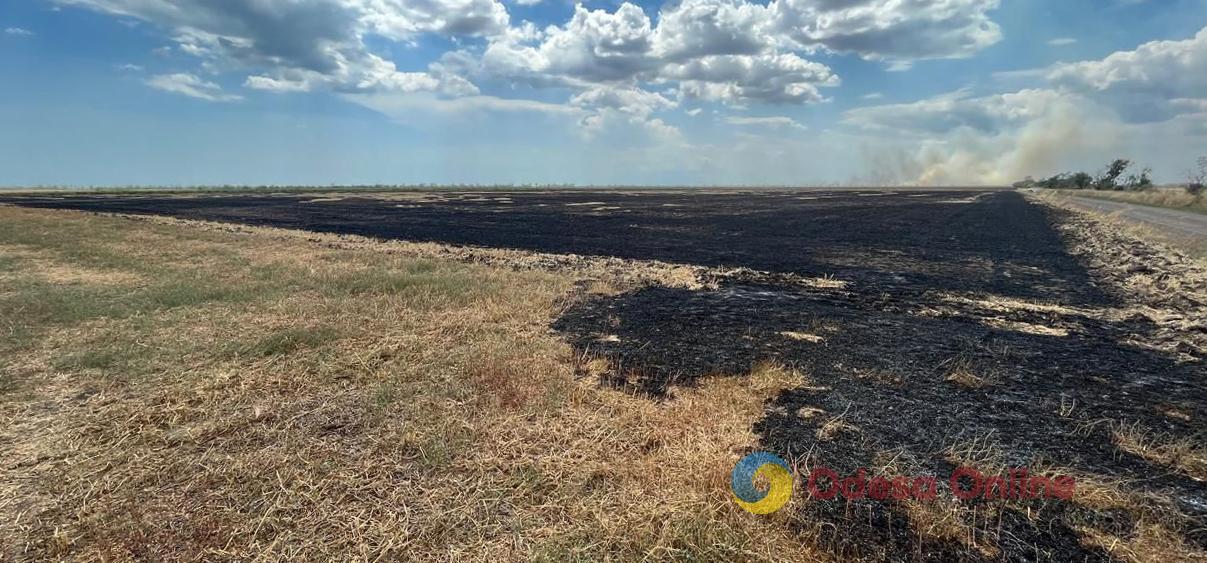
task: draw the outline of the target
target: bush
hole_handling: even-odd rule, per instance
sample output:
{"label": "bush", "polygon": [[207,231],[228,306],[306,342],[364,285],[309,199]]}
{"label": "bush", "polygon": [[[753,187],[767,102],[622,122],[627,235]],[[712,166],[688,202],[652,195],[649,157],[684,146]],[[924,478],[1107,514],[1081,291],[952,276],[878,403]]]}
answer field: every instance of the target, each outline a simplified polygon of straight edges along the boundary
{"label": "bush", "polygon": [[1190,194],[1197,197],[1201,195],[1204,191],[1204,184],[1207,183],[1207,156],[1202,156],[1197,159],[1197,170],[1193,170],[1187,173],[1188,181],[1186,187],[1186,191]]}

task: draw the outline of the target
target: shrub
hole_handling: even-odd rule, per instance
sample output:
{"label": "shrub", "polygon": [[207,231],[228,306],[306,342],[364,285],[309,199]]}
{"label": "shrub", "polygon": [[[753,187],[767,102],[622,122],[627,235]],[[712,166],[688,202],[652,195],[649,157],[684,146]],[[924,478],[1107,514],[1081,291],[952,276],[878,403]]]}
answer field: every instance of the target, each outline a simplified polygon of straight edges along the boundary
{"label": "shrub", "polygon": [[1207,183],[1207,156],[1202,156],[1197,159],[1197,170],[1192,170],[1187,173],[1187,180],[1186,191],[1190,194],[1197,197],[1201,195],[1204,191],[1204,184]]}

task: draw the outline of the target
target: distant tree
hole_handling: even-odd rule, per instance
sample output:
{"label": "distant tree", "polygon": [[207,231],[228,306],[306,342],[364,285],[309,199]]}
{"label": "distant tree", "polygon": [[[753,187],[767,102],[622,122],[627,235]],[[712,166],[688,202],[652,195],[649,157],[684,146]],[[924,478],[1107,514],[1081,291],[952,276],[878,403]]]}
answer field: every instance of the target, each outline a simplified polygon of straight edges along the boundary
{"label": "distant tree", "polygon": [[1027,176],[1022,180],[1014,183],[1013,187],[1017,189],[1029,189],[1035,187],[1037,183],[1032,176]]}
{"label": "distant tree", "polygon": [[1150,189],[1154,186],[1150,178],[1151,174],[1151,168],[1144,168],[1140,174],[1131,174],[1121,186],[1124,189],[1131,191],[1141,191]]}
{"label": "distant tree", "polygon": [[1036,182],[1037,186],[1048,189],[1061,189],[1065,182],[1066,174],[1061,173]]}
{"label": "distant tree", "polygon": [[1131,165],[1131,161],[1127,159],[1115,159],[1107,168],[1094,182],[1094,188],[1098,190],[1116,190],[1120,188],[1118,180]]}
{"label": "distant tree", "polygon": [[1188,180],[1186,187],[1186,191],[1192,195],[1197,196],[1201,195],[1204,191],[1204,184],[1207,183],[1207,156],[1202,156],[1197,159],[1197,169],[1187,172]]}
{"label": "distant tree", "polygon": [[1088,189],[1093,183],[1093,178],[1090,174],[1083,172],[1077,172],[1070,175],[1068,179],[1072,189]]}
{"label": "distant tree", "polygon": [[[1106,190],[1144,190],[1153,187],[1150,168],[1145,168],[1137,174],[1124,175],[1133,163],[1127,159],[1117,159],[1112,162],[1096,177],[1084,172],[1060,173],[1044,179],[1036,180],[1029,176],[1022,181],[1014,183],[1014,187],[1035,187],[1049,189],[1081,190],[1085,189]],[[1207,176],[1207,156],[1200,160],[1199,184],[1202,185],[1202,179]]]}

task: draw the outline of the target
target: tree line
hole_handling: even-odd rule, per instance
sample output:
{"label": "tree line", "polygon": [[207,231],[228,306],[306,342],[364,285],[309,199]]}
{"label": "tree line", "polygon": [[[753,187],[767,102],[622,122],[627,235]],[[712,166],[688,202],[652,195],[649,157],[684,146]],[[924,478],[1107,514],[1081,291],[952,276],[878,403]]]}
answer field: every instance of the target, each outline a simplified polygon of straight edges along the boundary
{"label": "tree line", "polygon": [[[1097,174],[1093,175],[1083,171],[1059,173],[1051,177],[1037,180],[1029,176],[1025,179],[1014,184],[1015,188],[1030,188],[1121,191],[1143,191],[1154,187],[1151,177],[1152,169],[1146,167],[1135,173],[1132,160],[1119,158],[1113,161]],[[1196,168],[1186,172],[1185,190],[1195,196],[1202,194],[1207,180],[1207,155],[1197,159]]]}

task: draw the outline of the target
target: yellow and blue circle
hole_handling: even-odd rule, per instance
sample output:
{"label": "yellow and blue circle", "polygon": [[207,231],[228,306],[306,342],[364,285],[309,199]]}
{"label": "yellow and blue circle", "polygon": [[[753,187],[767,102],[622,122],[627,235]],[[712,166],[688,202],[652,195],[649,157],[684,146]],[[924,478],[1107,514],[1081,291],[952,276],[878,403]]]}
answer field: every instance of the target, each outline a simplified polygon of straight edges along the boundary
{"label": "yellow and blue circle", "polygon": [[[741,459],[733,469],[731,487],[737,504],[748,512],[761,515],[770,514],[782,508],[791,499],[793,486],[793,477],[786,462],[776,455],[765,452],[754,452]],[[761,475],[770,485],[766,491],[759,490],[755,485],[755,479]]]}

